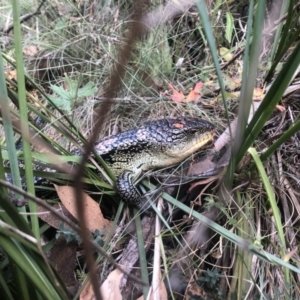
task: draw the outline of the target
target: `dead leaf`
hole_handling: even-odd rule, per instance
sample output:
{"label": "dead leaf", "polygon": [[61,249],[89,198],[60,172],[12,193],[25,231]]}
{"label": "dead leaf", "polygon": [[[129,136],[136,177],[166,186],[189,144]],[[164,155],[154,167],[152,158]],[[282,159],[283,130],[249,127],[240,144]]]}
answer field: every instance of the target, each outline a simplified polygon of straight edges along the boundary
{"label": "dead leaf", "polygon": [[[53,213],[47,209],[39,205],[38,205],[37,209],[38,213],[38,217],[49,225],[54,228],[59,229],[60,225],[63,223],[65,228],[69,228],[69,226],[65,223],[58,217]],[[60,203],[52,206],[53,210],[54,209],[61,214],[68,218],[72,221],[74,221],[74,219],[73,217],[64,206],[64,205]]]}
{"label": "dead leaf", "polygon": [[91,283],[90,280],[88,282],[82,291],[80,295],[80,300],[94,300],[95,298],[93,288]]}
{"label": "dead leaf", "polygon": [[[108,276],[106,280],[105,280],[100,288],[101,295],[103,300],[122,300],[122,296],[119,288],[120,284],[120,282],[124,274],[120,270],[116,269],[111,272]],[[84,298],[79,298],[82,300],[87,300]]]}
{"label": "dead leaf", "polygon": [[172,91],[172,95],[170,96],[173,101],[177,103],[180,102],[190,102],[195,101],[195,102],[199,100],[201,95],[201,91],[203,86],[203,83],[202,82],[198,82],[188,95],[189,96],[185,96],[182,91],[177,91],[171,83],[169,83],[169,87]]}
{"label": "dead leaf", "polygon": [[[83,192],[83,202],[84,200],[86,227],[91,231],[95,231],[96,229],[101,230],[106,227],[105,234],[106,236],[108,234],[113,223],[104,218],[99,206],[97,202],[93,200],[90,196]],[[77,209],[76,211],[74,188],[70,186],[62,186],[54,185],[60,199],[68,211],[78,220]]]}
{"label": "dead leaf", "polygon": [[15,69],[10,71],[9,71],[5,73],[8,78],[12,80],[12,79],[17,80],[17,73]]}
{"label": "dead leaf", "polygon": [[254,88],[253,93],[253,100],[256,101],[260,101],[264,99],[265,93],[265,89],[258,88]]}
{"label": "dead leaf", "polygon": [[189,284],[184,297],[184,300],[188,300],[197,298],[204,299],[208,299],[207,294],[202,287],[201,287],[194,281]]}
{"label": "dead leaf", "polygon": [[30,46],[26,46],[23,50],[23,54],[27,56],[34,56],[38,51],[38,47],[37,47],[33,45],[28,45]]}
{"label": "dead leaf", "polygon": [[184,102],[193,102],[193,101],[195,102],[199,100],[200,99],[200,95],[194,92],[196,91],[192,90],[186,98]]}
{"label": "dead leaf", "polygon": [[203,84],[204,83],[200,82],[196,84],[193,90],[192,89],[187,97],[186,96],[185,102],[199,101],[201,96],[201,90],[203,86]]}
{"label": "dead leaf", "polygon": [[218,250],[218,251],[212,253],[211,256],[215,259],[220,259],[222,257],[222,253]]}
{"label": "dead leaf", "polygon": [[276,108],[281,112],[282,112],[286,111],[285,107],[280,105],[276,105]]}
{"label": "dead leaf", "polygon": [[194,164],[191,164],[189,168],[188,175],[188,176],[192,176],[202,174],[212,169],[216,168],[216,164],[213,162],[212,162],[210,157],[209,156],[202,160]]}
{"label": "dead leaf", "polygon": [[171,83],[169,83],[169,87],[172,91],[171,99],[175,102],[184,102],[185,97],[182,91],[179,91],[179,92],[175,89]]}
{"label": "dead leaf", "polygon": [[283,257],[283,259],[285,262],[289,262],[290,259],[298,252],[298,248],[296,247],[288,253]]}
{"label": "dead leaf", "polygon": [[223,60],[224,59],[227,62],[231,60],[233,56],[231,52],[230,54],[230,50],[224,47],[220,47],[222,48],[219,48],[219,54]]}
{"label": "dead leaf", "polygon": [[204,82],[200,82],[196,83],[196,84],[193,90],[195,91],[193,92],[200,94],[204,84],[202,83]]}

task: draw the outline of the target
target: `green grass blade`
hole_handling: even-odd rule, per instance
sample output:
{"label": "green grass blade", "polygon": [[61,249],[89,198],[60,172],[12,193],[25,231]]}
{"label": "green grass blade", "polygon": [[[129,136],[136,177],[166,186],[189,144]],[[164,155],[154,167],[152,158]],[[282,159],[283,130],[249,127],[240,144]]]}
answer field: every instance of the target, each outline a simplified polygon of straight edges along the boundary
{"label": "green grass blade", "polygon": [[[1,144],[0,146],[0,179],[5,181],[6,179],[5,175],[3,158],[1,148]],[[5,187],[1,186],[0,187],[0,193],[1,193],[3,197],[7,197],[8,193],[7,189]]]}
{"label": "green grass blade", "polygon": [[[283,144],[290,138],[299,131],[300,131],[300,121],[297,121],[297,122],[290,126],[290,128],[286,131],[284,133],[281,137],[276,140],[262,155],[261,153],[260,159],[261,161],[265,161],[267,159]],[[253,166],[251,166],[250,169],[251,171],[253,168]]]}
{"label": "green grass blade", "polygon": [[207,40],[211,53],[214,64],[216,71],[220,87],[224,106],[227,116],[228,125],[230,124],[228,110],[228,106],[227,104],[225,87],[221,70],[219,62],[219,59],[215,41],[212,31],[207,11],[207,8],[205,2],[201,0],[199,0],[195,2],[203,25]]}
{"label": "green grass blade", "polygon": [[[7,148],[10,149],[9,154],[9,158],[11,171],[14,184],[20,188],[21,188],[21,182],[17,158],[17,153],[15,147],[14,135],[12,126],[10,113],[8,103],[8,99],[6,85],[4,78],[5,78],[3,62],[2,56],[0,50],[0,104],[1,108],[3,125],[4,129]],[[25,211],[25,208],[22,208],[21,211]],[[21,198],[21,196],[15,195]]]}
{"label": "green grass blade", "polygon": [[[21,124],[22,140],[23,144],[24,158],[25,169],[26,179],[27,191],[33,195],[35,195],[34,182],[33,183],[34,178],[32,168],[32,161],[29,137],[29,126],[27,114],[26,90],[25,85],[24,69],[22,47],[22,40],[20,20],[20,16],[19,1],[15,0],[12,1],[13,11],[14,33],[14,39],[16,55],[17,67],[18,94]],[[37,238],[40,239],[38,217],[36,213],[37,211],[37,207],[35,203],[29,200],[29,206],[31,214],[31,224],[34,233]]]}
{"label": "green grass blade", "polygon": [[[21,297],[24,299],[30,300],[31,297],[37,298],[33,295],[37,292],[33,290],[31,294],[29,291],[28,286],[26,281],[26,277],[24,273],[19,267],[17,264],[14,268],[14,273],[15,281],[17,284],[18,294],[23,296]],[[14,265],[13,263],[10,265]],[[1,241],[1,237],[0,239]],[[32,294],[32,296],[30,295]]]}
{"label": "green grass blade", "polygon": [[[276,51],[277,49],[280,51],[281,46],[280,45],[280,39],[282,39],[281,44],[283,45],[285,42],[286,37],[287,39],[287,34],[286,36],[282,35],[282,31],[284,23],[282,22],[280,22],[277,27],[277,28],[273,44],[273,48],[272,48],[270,56],[270,60],[273,61],[275,56]],[[290,4],[290,11],[292,8],[292,2],[291,4],[289,3],[294,1],[286,0],[281,2],[281,6],[280,17],[282,17],[288,10]],[[286,22],[285,27],[285,28],[289,28],[289,22]],[[279,3],[276,5],[280,5]],[[286,31],[285,29],[285,33],[287,33]],[[278,49],[277,46],[278,46],[279,46]]]}
{"label": "green grass blade", "polygon": [[[284,26],[284,30],[281,36],[280,34],[282,30],[282,23],[277,27],[276,32],[275,39],[273,43],[270,59],[272,63],[272,65],[267,74],[265,81],[268,82],[270,81],[272,77],[276,67],[281,60],[283,56],[287,53],[287,51],[291,45],[296,39],[299,35],[299,28],[293,38],[290,37],[291,28],[293,19],[293,10],[294,2],[296,1],[290,1],[288,9],[288,16]],[[288,4],[289,1],[286,1],[284,5],[283,3],[282,10],[280,17]],[[274,54],[276,50],[276,54],[274,59]],[[278,40],[280,36],[280,43]]]}
{"label": "green grass blade", "polygon": [[248,126],[245,133],[246,138],[237,155],[236,163],[238,163],[242,158],[255,139],[261,131],[264,125],[274,111],[275,107],[281,98],[300,63],[300,42],[298,44],[290,56],[275,80],[272,85],[258,109],[254,115],[252,120]]}
{"label": "green grass blade", "polygon": [[273,63],[265,79],[265,82],[270,82],[272,78],[274,72],[278,64],[282,61],[284,56],[288,53],[288,51],[297,40],[299,38],[300,32],[300,28],[298,28],[293,34],[287,42],[283,45],[283,49],[282,51],[277,57]]}
{"label": "green grass blade", "polygon": [[231,12],[227,11],[229,12],[226,12],[226,26],[225,37],[227,41],[231,44],[232,40],[232,35],[234,27],[234,19],[231,13]]}
{"label": "green grass blade", "polygon": [[261,42],[259,38],[261,37],[263,14],[262,9],[264,4],[264,0],[260,5],[258,10],[258,14],[262,16],[262,20],[259,20],[258,16],[256,17],[255,28],[253,30],[254,34],[252,46],[250,51],[252,27],[253,22],[253,18],[254,0],[250,1],[249,9],[247,27],[248,28],[246,36],[245,51],[244,55],[243,64],[242,82],[240,99],[239,103],[238,120],[237,128],[233,146],[231,159],[228,167],[225,179],[225,186],[230,190],[232,185],[233,180],[233,176],[236,165],[236,154],[240,147],[243,141],[251,104],[252,104],[253,89],[255,84],[255,81],[257,70],[260,46]]}
{"label": "green grass blade", "polygon": [[[249,148],[248,151],[252,156],[256,165],[266,191],[268,198],[273,214],[275,221],[275,225],[278,232],[278,234],[279,240],[281,244],[279,248],[281,253],[282,257],[285,257],[287,249],[286,250],[286,245],[285,238],[283,230],[283,225],[281,221],[281,218],[280,211],[275,198],[274,192],[271,185],[267,175],[265,171],[261,161],[255,148]],[[285,282],[286,284],[290,284],[290,279],[288,270],[284,267]]]}
{"label": "green grass blade", "polygon": [[[239,107],[237,129],[237,133],[234,141],[233,152],[233,156],[235,156],[243,142],[245,130],[246,128],[253,96],[253,92],[256,82],[259,61],[259,57],[261,49],[262,34],[264,23],[264,13],[266,8],[265,1],[259,1],[256,13],[253,31],[253,36],[251,46],[249,53],[249,61],[247,57],[244,61],[244,66],[248,65],[248,74],[243,74],[242,82],[241,97],[239,103]],[[252,11],[254,4],[252,0],[249,11],[249,19],[251,19],[250,14],[252,14]],[[250,34],[246,42],[247,48],[250,47]]]}
{"label": "green grass blade", "polygon": [[[9,257],[13,265],[17,265],[19,269],[23,272],[25,277],[29,279],[43,297],[43,299],[66,299],[66,295],[60,292],[58,286],[50,281],[45,274],[43,270],[43,265],[36,255],[31,255],[30,251],[28,252],[25,248],[21,246],[16,242],[12,240],[7,235],[0,234],[0,240],[1,246],[3,250]],[[24,281],[25,281],[25,279],[21,279]]]}
{"label": "green grass blade", "polygon": [[248,149],[248,151],[252,156],[256,165],[260,175],[267,194],[270,205],[272,209],[275,221],[275,223],[279,236],[281,244],[282,254],[283,257],[285,255],[286,247],[285,239],[283,229],[283,225],[281,221],[281,218],[278,206],[276,202],[275,196],[271,185],[262,163],[258,155],[257,151],[253,148],[252,147]]}
{"label": "green grass blade", "polygon": [[4,299],[10,300],[14,300],[14,298],[5,279],[4,280],[2,268],[0,266],[0,295],[4,296],[6,298]]}

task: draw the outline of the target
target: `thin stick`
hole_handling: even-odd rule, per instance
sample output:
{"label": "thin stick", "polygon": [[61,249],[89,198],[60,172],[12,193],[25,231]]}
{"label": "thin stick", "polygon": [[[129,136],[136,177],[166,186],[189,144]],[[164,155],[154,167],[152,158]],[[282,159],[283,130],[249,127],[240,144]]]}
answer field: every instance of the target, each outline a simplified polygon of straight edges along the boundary
{"label": "thin stick", "polygon": [[104,123],[110,111],[110,107],[113,103],[112,99],[115,98],[122,79],[125,73],[125,67],[130,59],[134,44],[145,30],[144,24],[141,22],[142,18],[142,7],[144,7],[143,1],[136,1],[133,5],[133,17],[132,26],[127,40],[124,44],[125,46],[121,50],[119,56],[119,60],[112,72],[108,87],[105,96],[106,100],[104,100],[103,105],[98,107],[96,122],[89,140],[85,148],[82,159],[75,174],[74,179],[75,192],[76,208],[81,229],[81,236],[86,256],[86,260],[90,273],[91,281],[96,299],[101,299],[100,291],[97,276],[95,261],[92,254],[92,249],[91,249],[85,224],[84,205],[82,199],[82,195],[83,185],[81,179],[84,174],[85,164],[92,150],[100,129]]}

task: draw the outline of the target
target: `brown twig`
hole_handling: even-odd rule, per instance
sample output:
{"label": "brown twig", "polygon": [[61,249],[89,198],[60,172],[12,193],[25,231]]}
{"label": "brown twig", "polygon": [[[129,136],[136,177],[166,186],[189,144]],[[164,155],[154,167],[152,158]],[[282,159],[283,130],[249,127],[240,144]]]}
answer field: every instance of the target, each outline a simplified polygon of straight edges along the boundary
{"label": "brown twig", "polygon": [[81,234],[83,245],[86,255],[86,259],[90,274],[91,281],[96,299],[101,299],[100,290],[98,284],[95,262],[92,254],[85,224],[84,205],[82,199],[82,193],[83,187],[81,179],[84,174],[85,164],[92,150],[100,129],[104,123],[110,111],[110,107],[113,103],[112,99],[116,97],[117,91],[125,72],[125,67],[130,58],[134,44],[145,30],[143,23],[141,22],[143,2],[136,1],[133,5],[133,17],[132,26],[127,39],[124,44],[125,46],[120,51],[119,60],[116,64],[111,76],[105,97],[106,99],[103,103],[103,105],[98,108],[96,122],[89,140],[85,148],[82,159],[79,165],[76,173],[74,177],[76,208],[77,209],[79,222],[82,229]]}
{"label": "brown twig", "polygon": [[245,48],[243,48],[239,50],[228,62],[221,66],[221,70],[224,70],[225,69],[236,60],[239,56],[243,54],[245,50]]}

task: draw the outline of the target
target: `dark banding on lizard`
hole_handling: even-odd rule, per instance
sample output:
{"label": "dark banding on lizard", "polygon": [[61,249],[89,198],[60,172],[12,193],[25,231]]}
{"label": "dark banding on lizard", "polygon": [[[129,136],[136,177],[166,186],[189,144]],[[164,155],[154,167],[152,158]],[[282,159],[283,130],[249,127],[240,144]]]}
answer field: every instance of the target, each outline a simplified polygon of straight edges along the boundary
{"label": "dark banding on lizard", "polygon": [[134,184],[142,172],[171,166],[179,163],[200,149],[213,138],[215,131],[215,126],[208,122],[199,118],[187,117],[181,117],[177,118],[167,118],[149,122],[140,127],[123,132],[106,138],[95,144],[95,150],[104,160],[117,179],[116,184],[116,189],[122,200],[133,205],[142,205],[141,196]]}

